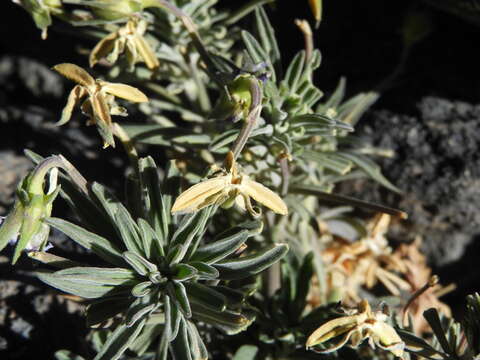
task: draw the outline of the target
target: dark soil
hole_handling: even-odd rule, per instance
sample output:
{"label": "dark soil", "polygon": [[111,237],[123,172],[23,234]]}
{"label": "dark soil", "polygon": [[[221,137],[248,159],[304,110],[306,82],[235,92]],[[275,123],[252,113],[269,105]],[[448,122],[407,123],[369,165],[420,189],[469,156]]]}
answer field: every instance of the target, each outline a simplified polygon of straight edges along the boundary
{"label": "dark soil", "polygon": [[[431,18],[432,28],[430,35],[413,47],[401,73],[384,90],[380,99],[358,126],[358,135],[373,145],[394,150],[396,154],[392,159],[378,159],[386,174],[405,194],[398,196],[369,181],[356,182],[340,189],[342,193],[404,209],[410,213],[410,219],[391,233],[399,241],[407,241],[413,232],[422,235],[426,252],[444,282],[456,282],[460,288],[446,299],[452,306],[463,304],[465,295],[480,288],[479,280],[475,278],[476,260],[480,245],[477,239],[480,220],[480,166],[478,153],[480,112],[480,77],[478,73],[480,54],[472,51],[478,44],[480,28],[452,15],[429,8],[420,1],[339,0],[325,1],[324,20],[315,35],[316,45],[321,49],[324,60],[315,80],[327,94],[332,91],[341,76],[347,76],[349,95],[375,88],[397,67],[402,51],[401,27],[405,14],[413,8],[425,13]],[[107,150],[101,160],[97,158],[100,142],[94,128],[84,127],[84,118],[78,116],[61,128],[50,127],[58,118],[71,85],[48,69],[55,64],[68,61],[86,66],[86,59],[76,53],[77,40],[89,47],[93,45],[84,39],[78,39],[70,28],[60,24],[52,28],[47,41],[41,41],[39,32],[26,12],[8,1],[4,0],[0,33],[0,216],[11,205],[16,184],[31,165],[23,156],[23,148],[29,148],[45,156],[54,153],[61,153],[74,163],[86,177],[120,188],[125,158],[114,150]],[[0,256],[0,359],[30,359],[33,351],[38,359],[50,359],[55,350],[64,348],[83,353],[85,330],[80,305],[56,295],[33,278],[31,265],[25,260],[12,269],[5,256]],[[273,18],[287,60],[303,47],[303,39],[292,20],[296,18],[311,18],[306,1],[289,1],[279,0]],[[53,241],[62,251],[76,251],[67,247],[57,233]],[[63,215],[68,209],[55,207]]]}

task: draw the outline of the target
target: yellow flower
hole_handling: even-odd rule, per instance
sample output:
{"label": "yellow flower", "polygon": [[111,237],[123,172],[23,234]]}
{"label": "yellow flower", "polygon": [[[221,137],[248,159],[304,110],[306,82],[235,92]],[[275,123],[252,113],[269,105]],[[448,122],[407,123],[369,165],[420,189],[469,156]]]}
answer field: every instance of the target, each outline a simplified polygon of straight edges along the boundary
{"label": "yellow flower", "polygon": [[100,59],[105,58],[112,64],[116,62],[120,54],[126,52],[127,62],[132,70],[136,62],[145,62],[146,66],[151,70],[158,68],[160,64],[152,49],[144,37],[147,27],[147,21],[133,17],[124,26],[104,37],[94,48],[91,52],[89,57],[90,67],[93,67]]}
{"label": "yellow flower", "polygon": [[219,205],[233,203],[235,200],[239,206],[247,209],[254,217],[259,215],[253,208],[250,198],[266,206],[275,212],[284,215],[288,214],[287,206],[279,196],[263,185],[250,179],[248,176],[239,172],[233,156],[233,152],[229,152],[226,157],[225,162],[225,169],[222,169],[219,175],[201,182],[191,187],[182,193],[176,200],[170,212],[174,213],[178,212],[187,213],[196,211],[213,204]]}
{"label": "yellow flower", "polygon": [[131,86],[123,84],[106,82],[98,79],[94,80],[85,70],[74,64],[64,63],[52,67],[59,73],[78,84],[70,92],[67,103],[63,110],[61,119],[56,125],[61,125],[66,123],[70,120],[72,113],[74,107],[87,95],[87,99],[81,105],[82,112],[89,117],[87,124],[95,124],[104,141],[104,148],[110,145],[114,147],[113,131],[111,115],[127,116],[126,109],[115,104],[114,96],[119,97],[136,103],[141,102],[147,102],[148,98],[139,90]]}
{"label": "yellow flower", "polygon": [[308,348],[324,343],[329,340],[340,337],[332,346],[322,350],[314,350],[320,353],[329,353],[337,350],[342,347],[349,341],[352,347],[358,347],[364,340],[368,339],[369,344],[373,349],[377,346],[382,349],[392,352],[396,357],[402,357],[405,345],[393,327],[386,323],[388,316],[380,311],[372,312],[369,304],[366,300],[362,300],[358,305],[357,309],[350,310],[345,316],[328,321],[311,334],[307,341],[306,346]]}

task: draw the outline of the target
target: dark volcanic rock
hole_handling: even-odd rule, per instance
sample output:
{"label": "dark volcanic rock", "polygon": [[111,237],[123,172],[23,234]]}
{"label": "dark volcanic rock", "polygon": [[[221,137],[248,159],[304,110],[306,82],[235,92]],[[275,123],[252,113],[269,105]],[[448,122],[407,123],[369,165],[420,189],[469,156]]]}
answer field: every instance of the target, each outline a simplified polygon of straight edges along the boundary
{"label": "dark volcanic rock", "polygon": [[372,114],[370,119],[365,119],[358,132],[376,147],[391,149],[396,153],[393,158],[378,159],[385,175],[390,179],[404,192],[403,196],[392,194],[369,181],[355,184],[355,188],[363,188],[361,198],[405,209],[409,214],[408,228],[399,229],[397,233],[404,241],[406,236],[423,235],[426,254],[434,265],[444,265],[459,260],[468,244],[480,230],[480,105],[476,105],[433,97],[425,97],[418,104],[418,116],[399,115],[386,110],[377,111]]}

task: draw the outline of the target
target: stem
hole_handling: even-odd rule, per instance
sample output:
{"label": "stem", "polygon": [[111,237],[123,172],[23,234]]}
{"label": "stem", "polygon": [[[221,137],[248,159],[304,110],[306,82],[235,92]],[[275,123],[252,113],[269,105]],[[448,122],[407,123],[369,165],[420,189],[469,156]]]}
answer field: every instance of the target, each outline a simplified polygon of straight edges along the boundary
{"label": "stem", "polygon": [[310,26],[308,22],[305,20],[295,19],[295,23],[302,33],[304,37],[305,45],[305,51],[306,55],[305,57],[305,61],[307,64],[312,55],[314,46],[313,41],[313,34]]}
{"label": "stem", "polygon": [[138,171],[138,153],[130,137],[121,126],[117,123],[113,123],[113,132],[116,137],[120,140],[129,158],[131,164],[137,173]]}
{"label": "stem", "polygon": [[39,163],[32,172],[30,183],[30,191],[35,194],[39,195],[44,193],[43,189],[43,185],[45,177],[50,170],[54,168],[60,168],[64,170],[72,180],[84,194],[88,194],[87,183],[86,179],[80,174],[72,164],[61,155],[52,155]]}
{"label": "stem", "polygon": [[224,22],[228,25],[231,25],[235,23],[247,15],[251,12],[257,7],[261,6],[265,4],[271,3],[275,0],[252,0],[252,1],[244,5],[239,9],[232,13],[230,17]]}
{"label": "stem", "polygon": [[250,111],[247,117],[245,124],[241,130],[233,146],[232,151],[234,155],[234,159],[237,159],[239,155],[245,146],[247,141],[255,127],[257,119],[260,115],[262,107],[261,105],[262,97],[262,92],[261,87],[258,81],[252,80],[250,83],[250,91],[252,98],[252,102],[250,107]]}
{"label": "stem", "polygon": [[281,194],[282,196],[286,196],[288,192],[290,175],[289,166],[289,158],[288,154],[282,153],[280,156],[280,167],[282,175],[282,181]]}
{"label": "stem", "polygon": [[419,297],[429,289],[434,286],[438,284],[439,280],[438,276],[434,275],[433,275],[425,285],[414,293],[408,301],[404,308],[403,313],[403,318],[402,320],[404,328],[408,326],[408,315],[409,309],[412,303]]}

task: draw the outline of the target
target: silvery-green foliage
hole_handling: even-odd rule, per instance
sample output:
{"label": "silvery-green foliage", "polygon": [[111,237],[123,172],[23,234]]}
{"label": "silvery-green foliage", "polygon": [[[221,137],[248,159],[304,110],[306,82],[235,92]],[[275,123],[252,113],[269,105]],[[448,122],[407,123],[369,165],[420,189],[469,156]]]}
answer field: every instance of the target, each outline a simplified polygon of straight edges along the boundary
{"label": "silvery-green foliage", "polygon": [[[209,354],[195,324],[198,320],[231,335],[246,329],[255,318],[254,313],[243,306],[245,299],[255,291],[252,287],[230,288],[227,281],[244,279],[256,275],[284,256],[288,249],[286,245],[276,244],[238,258],[237,252],[246,245],[247,239],[261,232],[262,224],[259,220],[246,221],[214,234],[207,234],[207,228],[218,207],[211,206],[195,213],[182,216],[170,214],[172,200],[178,195],[180,175],[172,162],[162,182],[152,157],[138,159],[138,188],[135,208],[141,212],[136,217],[105,187],[98,183],[88,184],[88,194],[81,194],[65,176],[61,182],[67,184],[61,194],[75,210],[83,226],[58,218],[51,217],[45,220],[48,225],[62,232],[75,242],[99,257],[95,264],[81,264],[44,253],[33,257],[60,270],[44,270],[38,272],[38,279],[62,291],[88,299],[87,324],[92,327],[109,327],[112,331],[94,359],[117,359],[128,348],[141,356],[152,346],[158,347],[159,358],[166,358],[169,350],[179,358],[205,359]],[[82,212],[87,208],[88,203],[89,213]]]}

